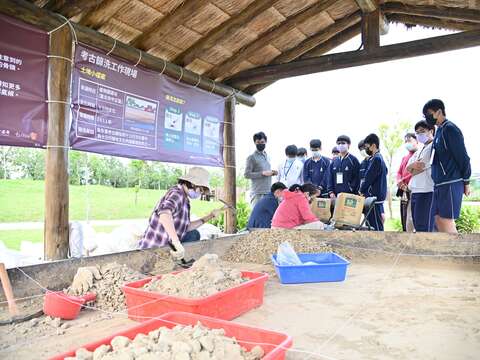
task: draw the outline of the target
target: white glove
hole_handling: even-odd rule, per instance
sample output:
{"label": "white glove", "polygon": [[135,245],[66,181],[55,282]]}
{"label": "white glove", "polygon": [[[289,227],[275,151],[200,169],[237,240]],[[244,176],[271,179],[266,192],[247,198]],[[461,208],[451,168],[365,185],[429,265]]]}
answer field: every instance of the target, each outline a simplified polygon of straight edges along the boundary
{"label": "white glove", "polygon": [[173,240],[172,243],[176,249],[178,251],[175,251],[171,250],[170,253],[172,257],[176,260],[180,260],[184,258],[185,252],[185,250],[183,246],[178,239],[177,240]]}
{"label": "white glove", "polygon": [[74,277],[72,284],[70,288],[75,295],[82,295],[86,293],[92,287],[94,279],[98,280],[102,278],[99,270],[95,265],[90,267],[84,267],[78,268],[76,275]]}

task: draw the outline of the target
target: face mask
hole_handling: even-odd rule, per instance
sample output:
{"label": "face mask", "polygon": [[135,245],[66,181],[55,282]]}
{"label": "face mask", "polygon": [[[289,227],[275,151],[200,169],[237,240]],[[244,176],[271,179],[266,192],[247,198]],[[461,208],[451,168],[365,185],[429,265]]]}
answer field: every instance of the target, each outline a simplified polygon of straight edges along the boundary
{"label": "face mask", "polygon": [[420,143],[424,144],[430,140],[430,138],[427,133],[419,133],[421,134],[417,134],[417,139]]}
{"label": "face mask", "polygon": [[346,144],[339,144],[338,146],[337,144],[337,148],[341,153],[345,153],[348,152],[348,145]]}
{"label": "face mask", "polygon": [[292,164],[295,160],[295,158],[287,158],[286,160],[287,164]]}
{"label": "face mask", "polygon": [[361,156],[365,158],[369,157],[369,155],[368,155],[366,150],[364,149],[362,149],[360,153],[361,153]]}
{"label": "face mask", "polygon": [[256,149],[261,152],[265,150],[266,144],[256,144]]}
{"label": "face mask", "polygon": [[373,155],[373,151],[370,149],[365,149],[365,151],[368,156],[372,156]]}
{"label": "face mask", "polygon": [[307,161],[306,160],[306,158],[301,156],[299,157],[297,157],[297,159],[303,162]]}
{"label": "face mask", "polygon": [[312,151],[312,156],[318,158],[321,156],[320,151]]}
{"label": "face mask", "polygon": [[431,126],[435,126],[436,124],[436,120],[433,116],[433,114],[427,114],[425,117],[426,122]]}
{"label": "face mask", "polygon": [[196,199],[200,198],[201,194],[201,192],[197,192],[197,191],[193,189],[189,189],[188,192],[188,196],[192,199]]}
{"label": "face mask", "polygon": [[411,143],[407,143],[406,142],[405,147],[407,150],[407,151],[411,152],[415,151],[415,146]]}

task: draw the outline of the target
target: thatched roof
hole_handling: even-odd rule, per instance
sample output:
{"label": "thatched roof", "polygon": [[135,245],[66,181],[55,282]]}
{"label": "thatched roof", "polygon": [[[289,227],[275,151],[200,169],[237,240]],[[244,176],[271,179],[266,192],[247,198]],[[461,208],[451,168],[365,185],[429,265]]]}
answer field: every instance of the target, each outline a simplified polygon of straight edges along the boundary
{"label": "thatched roof", "polygon": [[[319,56],[360,33],[361,12],[368,11],[368,6],[376,6],[378,2],[371,0],[207,0],[33,0],[36,5],[59,13],[75,21],[156,56],[218,81],[223,81],[240,71],[268,64],[284,63],[303,58]],[[380,7],[387,20],[401,23],[458,30],[468,30],[480,27],[480,1],[476,0],[406,0],[402,1],[380,1]],[[246,90],[254,92],[258,88]]]}

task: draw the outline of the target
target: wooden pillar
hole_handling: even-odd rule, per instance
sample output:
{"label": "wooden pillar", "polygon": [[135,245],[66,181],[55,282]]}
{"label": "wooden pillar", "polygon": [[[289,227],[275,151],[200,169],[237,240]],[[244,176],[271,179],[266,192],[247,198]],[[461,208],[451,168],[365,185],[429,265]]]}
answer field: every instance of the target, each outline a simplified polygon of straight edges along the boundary
{"label": "wooden pillar", "polygon": [[[224,172],[224,185],[225,201],[229,204],[233,205],[236,209],[236,178],[235,143],[235,106],[236,102],[234,97],[227,98],[225,103],[224,126],[224,161],[225,165]],[[229,209],[225,213],[225,233],[231,234],[236,232],[236,216],[233,211]]]}
{"label": "wooden pillar", "polygon": [[68,104],[70,91],[71,64],[67,59],[72,59],[72,39],[69,26],[65,25],[50,35],[50,42],[49,51],[50,55],[58,56],[63,58],[49,57],[48,86],[48,99],[53,102],[48,103],[48,137],[46,155],[45,188],[45,217],[44,238],[45,260],[54,260],[67,258],[69,246],[69,219],[68,215],[69,207],[68,164],[68,140],[70,108]]}
{"label": "wooden pillar", "polygon": [[362,19],[362,40],[364,48],[367,52],[373,50],[377,49],[380,45],[380,31],[379,29],[380,13],[378,9],[369,13],[364,13]]}

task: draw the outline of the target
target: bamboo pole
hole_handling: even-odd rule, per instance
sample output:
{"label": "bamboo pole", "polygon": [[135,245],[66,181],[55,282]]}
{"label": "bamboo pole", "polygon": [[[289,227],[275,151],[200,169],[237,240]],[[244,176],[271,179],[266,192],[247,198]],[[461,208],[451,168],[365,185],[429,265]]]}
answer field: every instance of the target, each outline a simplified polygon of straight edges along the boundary
{"label": "bamboo pole", "polygon": [[12,288],[4,263],[0,263],[0,282],[1,280],[3,290],[8,303],[9,312],[12,317],[18,315],[18,310],[16,305]]}
{"label": "bamboo pole", "polygon": [[45,216],[44,239],[45,260],[67,259],[69,244],[69,225],[68,221],[69,203],[68,170],[68,147],[69,117],[70,109],[68,105],[70,89],[71,64],[67,59],[72,59],[72,39],[71,32],[68,26],[64,26],[51,34],[49,53],[58,57],[49,58],[48,85],[48,97],[49,101],[48,108],[48,132],[46,156],[45,189]]}
{"label": "bamboo pole", "polygon": [[[224,172],[224,185],[225,201],[236,209],[236,172],[235,149],[235,99],[231,97],[226,99],[225,105],[224,126],[224,161],[225,165]],[[237,224],[236,221],[236,215],[232,209],[227,209],[225,215],[225,233],[230,234],[235,233]]]}

